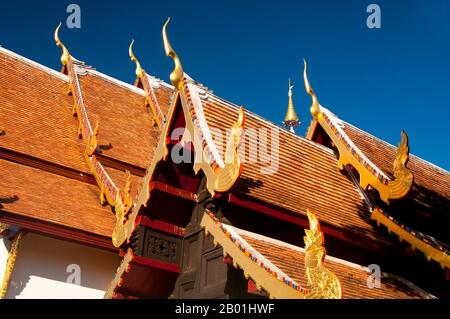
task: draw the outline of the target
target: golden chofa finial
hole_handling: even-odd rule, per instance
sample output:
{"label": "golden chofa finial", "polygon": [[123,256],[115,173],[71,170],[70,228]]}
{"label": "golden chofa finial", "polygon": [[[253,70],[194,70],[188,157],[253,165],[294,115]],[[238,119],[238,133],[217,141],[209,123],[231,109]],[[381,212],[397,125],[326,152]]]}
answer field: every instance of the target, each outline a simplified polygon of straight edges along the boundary
{"label": "golden chofa finial", "polygon": [[61,48],[63,52],[61,58],[61,62],[63,66],[66,66],[68,64],[70,55],[69,52],[62,42],[60,41],[59,36],[59,30],[62,25],[61,21],[55,31],[54,36],[55,41],[57,46]]}
{"label": "golden chofa finial", "polygon": [[317,117],[320,112],[320,105],[318,100],[312,88],[311,87],[307,77],[307,63],[305,59],[304,60],[304,75],[303,73],[306,92],[312,97],[312,104],[310,110],[312,115],[316,120],[317,118]]}
{"label": "golden chofa finial", "polygon": [[175,65],[174,69],[170,75],[170,79],[172,83],[176,88],[180,89],[179,85],[183,79],[184,73],[181,62],[178,56],[171,46],[167,36],[166,29],[167,26],[170,20],[170,16],[165,23],[162,30],[162,34],[164,43],[164,47],[166,56],[170,56],[173,60]]}
{"label": "golden chofa finial", "polygon": [[129,54],[131,61],[135,62],[136,64],[136,68],[135,72],[137,77],[140,79],[142,79],[144,75],[144,72],[138,60],[134,54],[132,48],[133,48],[134,40],[133,38],[132,40],[129,47]]}
{"label": "golden chofa finial", "polygon": [[291,85],[291,82],[289,78],[288,83],[288,107],[286,115],[283,123],[286,127],[290,127],[290,131],[294,133],[294,127],[296,127],[300,124],[299,119],[296,113],[292,97],[292,91],[293,85]]}
{"label": "golden chofa finial", "polygon": [[389,190],[389,196],[388,200],[393,199],[398,199],[402,198],[407,195],[413,186],[414,178],[413,172],[406,166],[409,159],[409,150],[408,137],[405,131],[402,130],[401,135],[401,141],[397,148],[396,156],[395,158],[393,167],[395,179],[388,182]]}

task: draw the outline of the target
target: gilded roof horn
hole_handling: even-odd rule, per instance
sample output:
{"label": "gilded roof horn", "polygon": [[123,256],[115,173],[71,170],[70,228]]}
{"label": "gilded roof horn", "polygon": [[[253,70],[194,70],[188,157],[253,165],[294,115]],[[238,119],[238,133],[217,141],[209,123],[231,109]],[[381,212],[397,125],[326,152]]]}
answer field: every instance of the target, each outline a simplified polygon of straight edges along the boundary
{"label": "gilded roof horn", "polygon": [[141,79],[143,77],[144,73],[142,68],[138,60],[134,54],[132,48],[133,48],[134,40],[133,38],[132,40],[129,47],[129,54],[131,61],[132,61],[136,63],[136,68],[135,72],[137,77]]}
{"label": "gilded roof horn", "polygon": [[59,30],[62,25],[62,23],[60,22],[54,33],[54,38],[57,46],[61,48],[63,52],[62,51],[61,60],[62,65],[66,66],[68,64],[70,55],[69,52],[62,42],[60,41],[59,36]]}
{"label": "gilded roof horn", "polygon": [[304,63],[304,74],[303,74],[306,92],[312,97],[312,104],[310,109],[312,116],[316,119],[318,118],[317,117],[320,112],[320,105],[316,95],[315,94],[309,83],[307,75],[307,63],[305,59],[303,59]]}
{"label": "gilded roof horn", "polygon": [[179,85],[183,79],[184,73],[181,62],[178,56],[171,46],[167,36],[166,29],[167,26],[170,20],[170,16],[165,23],[162,30],[162,34],[164,43],[164,48],[166,56],[170,56],[173,60],[175,65],[174,69],[170,75],[170,79],[173,85],[178,89],[180,89]]}

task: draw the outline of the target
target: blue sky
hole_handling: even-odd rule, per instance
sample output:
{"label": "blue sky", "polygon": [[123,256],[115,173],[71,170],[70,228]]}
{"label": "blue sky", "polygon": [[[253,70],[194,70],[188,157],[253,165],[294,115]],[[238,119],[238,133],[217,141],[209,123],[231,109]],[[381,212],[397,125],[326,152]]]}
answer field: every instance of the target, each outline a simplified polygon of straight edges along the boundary
{"label": "blue sky", "polygon": [[[134,82],[134,67],[128,57],[128,46],[132,37],[136,39],[135,52],[146,71],[167,81],[172,68],[172,61],[164,55],[160,29],[168,16],[173,17],[168,30],[172,44],[182,60],[185,71],[222,97],[241,105],[279,124],[284,117],[287,103],[287,78],[294,81],[294,102],[302,124],[297,133],[304,134],[311,118],[309,113],[310,99],[304,90],[301,74],[303,57],[308,60],[310,81],[321,103],[343,119],[393,144],[397,144],[400,139],[400,130],[405,129],[409,135],[411,152],[446,169],[450,170],[448,132],[450,108],[450,2],[446,0],[416,1],[349,0],[345,1],[239,1],[235,0],[199,1],[79,1],[0,1],[0,45],[52,68],[59,69],[60,50],[55,47],[52,36],[57,23],[67,19],[66,7],[72,2],[81,6],[81,29],[62,28],[60,34],[63,41],[75,57],[109,75],[130,83]],[[371,2],[381,6],[381,29],[370,29],[366,27],[367,7]]]}

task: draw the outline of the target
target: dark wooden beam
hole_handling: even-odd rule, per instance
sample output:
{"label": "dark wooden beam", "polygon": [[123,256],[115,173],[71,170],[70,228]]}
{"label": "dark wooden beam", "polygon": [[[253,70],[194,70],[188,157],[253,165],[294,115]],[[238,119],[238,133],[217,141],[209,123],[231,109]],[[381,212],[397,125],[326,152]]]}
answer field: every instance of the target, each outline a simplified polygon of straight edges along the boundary
{"label": "dark wooden beam", "polygon": [[97,184],[92,174],[83,172],[78,170],[54,163],[38,158],[25,154],[0,147],[0,158],[16,163],[34,168],[40,169],[54,174],[59,175],[94,185],[98,185]]}
{"label": "dark wooden beam", "polygon": [[57,239],[68,240],[74,242],[79,243],[93,247],[117,252],[117,248],[113,246],[111,238],[94,234],[44,221],[23,216],[1,210],[0,213],[0,222],[11,225],[19,226],[24,230],[52,237]]}
{"label": "dark wooden beam", "polygon": [[174,273],[179,273],[180,269],[179,265],[165,262],[154,259],[135,255],[132,260],[131,263],[136,265],[148,267],[155,268],[168,271]]}
{"label": "dark wooden beam", "polygon": [[191,192],[175,187],[169,185],[161,182],[155,181],[154,181],[150,183],[150,191],[155,190],[166,193],[172,195],[176,197],[180,197],[195,202],[197,201],[197,195]]}

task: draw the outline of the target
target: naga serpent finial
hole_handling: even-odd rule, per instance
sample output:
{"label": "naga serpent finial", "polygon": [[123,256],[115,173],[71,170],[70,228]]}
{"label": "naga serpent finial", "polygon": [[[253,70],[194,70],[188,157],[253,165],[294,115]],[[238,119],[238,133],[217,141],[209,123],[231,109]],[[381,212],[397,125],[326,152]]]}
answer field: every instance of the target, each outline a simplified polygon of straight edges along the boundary
{"label": "naga serpent finial", "polygon": [[170,75],[170,79],[173,85],[178,89],[180,89],[178,84],[182,83],[182,78],[183,80],[184,73],[181,62],[178,56],[171,46],[167,36],[166,29],[167,26],[170,20],[170,16],[165,23],[162,30],[162,34],[164,43],[164,48],[166,56],[170,56],[173,60],[175,65],[174,69]]}
{"label": "naga serpent finial", "polygon": [[70,55],[69,52],[62,42],[60,41],[59,36],[59,30],[62,25],[61,21],[55,31],[54,36],[55,41],[57,46],[61,48],[63,52],[61,57],[61,61],[62,65],[66,66],[68,64]]}
{"label": "naga serpent finial", "polygon": [[401,132],[401,141],[397,148],[396,157],[395,161],[394,162],[394,173],[397,172],[404,167],[406,167],[406,164],[409,159],[409,152],[408,137],[405,131],[403,129]]}
{"label": "naga serpent finial", "polygon": [[140,79],[143,77],[144,73],[144,72],[138,60],[134,54],[132,48],[133,48],[134,40],[133,38],[132,40],[129,47],[129,54],[131,61],[135,62],[136,64],[136,68],[135,72],[137,77]]}
{"label": "naga serpent finial", "polygon": [[317,118],[317,117],[320,112],[320,105],[316,95],[311,87],[307,77],[307,63],[305,59],[304,60],[304,74],[303,74],[306,92],[312,97],[312,104],[310,110],[312,115],[316,120]]}
{"label": "naga serpent finial", "polygon": [[407,195],[412,187],[414,180],[414,176],[412,171],[406,167],[406,165],[409,159],[409,152],[408,137],[406,133],[402,129],[401,136],[401,141],[397,148],[396,155],[394,162],[393,168],[394,172],[393,172],[395,179],[388,182],[389,192],[389,197],[387,201],[391,199],[399,199]]}

